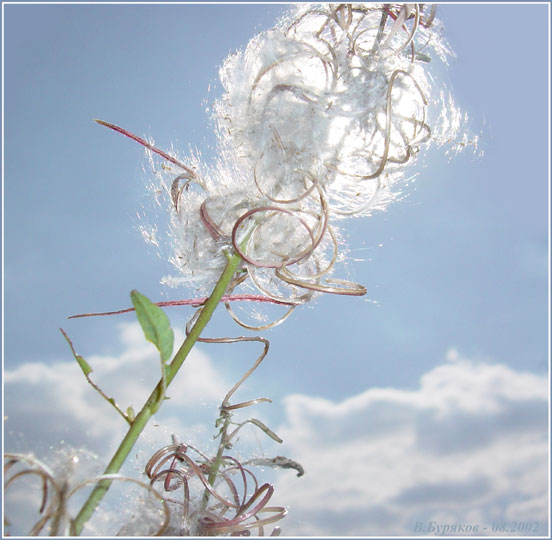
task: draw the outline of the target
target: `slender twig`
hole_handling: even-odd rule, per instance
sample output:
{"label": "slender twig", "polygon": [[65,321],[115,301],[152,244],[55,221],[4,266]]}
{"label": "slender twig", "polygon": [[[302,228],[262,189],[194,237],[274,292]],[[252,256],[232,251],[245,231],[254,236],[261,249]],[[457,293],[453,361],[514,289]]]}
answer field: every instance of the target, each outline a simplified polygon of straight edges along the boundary
{"label": "slender twig", "polygon": [[72,342],[64,330],[60,328],[61,333],[62,333],[69,345],[73,355],[79,364],[87,381],[100,395],[104,399],[112,406],[113,406],[118,413],[131,425],[134,417],[125,412],[119,407],[114,398],[108,396],[90,377],[90,373],[92,373],[92,369],[84,359],[79,355],[76,352]]}
{"label": "slender twig", "polygon": [[137,142],[149,150],[159,155],[168,161],[182,168],[188,174],[187,178],[195,178],[195,172],[172,156],[154,146],[140,137],[114,124],[97,119],[95,119],[95,122],[127,137]]}
{"label": "slender twig", "polygon": [[[288,306],[294,305],[290,302],[275,299],[260,295],[246,294],[241,294],[239,295],[223,295],[220,300],[222,302],[247,301],[262,303],[269,303]],[[208,297],[201,297],[199,298],[154,302],[155,305],[159,307],[186,306],[198,307],[202,305],[207,301]],[[69,316],[68,319],[82,318],[86,317],[118,315],[134,311],[134,308],[127,308],[119,310],[106,312],[85,313]]]}

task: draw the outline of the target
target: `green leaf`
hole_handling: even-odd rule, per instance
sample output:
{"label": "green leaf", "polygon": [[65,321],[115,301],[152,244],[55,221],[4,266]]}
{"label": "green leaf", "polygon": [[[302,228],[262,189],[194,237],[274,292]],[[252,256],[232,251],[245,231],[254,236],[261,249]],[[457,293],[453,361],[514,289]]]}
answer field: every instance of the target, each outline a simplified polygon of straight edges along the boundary
{"label": "green leaf", "polygon": [[70,339],[63,329],[59,328],[68,343],[71,349],[73,355],[75,359],[79,365],[86,378],[93,370],[83,357],[77,354],[72,343]]}
{"label": "green leaf", "polygon": [[130,423],[131,423],[135,420],[136,416],[135,412],[132,406],[130,406],[127,408],[126,415],[127,417]]}
{"label": "green leaf", "polygon": [[144,332],[146,339],[155,345],[160,354],[162,363],[165,364],[169,361],[172,355],[174,343],[174,333],[172,329],[168,318],[161,308],[152,303],[149,299],[134,289],[131,293],[131,298],[139,322]]}
{"label": "green leaf", "polygon": [[79,355],[74,355],[75,358],[77,362],[81,368],[85,376],[88,376],[93,370],[83,357]]}

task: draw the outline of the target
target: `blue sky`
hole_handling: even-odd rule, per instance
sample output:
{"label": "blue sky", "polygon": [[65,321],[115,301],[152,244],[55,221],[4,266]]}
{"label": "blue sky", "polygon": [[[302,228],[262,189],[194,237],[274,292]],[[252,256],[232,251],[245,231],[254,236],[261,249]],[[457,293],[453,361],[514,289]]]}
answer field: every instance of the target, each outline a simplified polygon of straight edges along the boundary
{"label": "blue sky", "polygon": [[[283,504],[292,505],[283,532],[290,535],[345,535],[413,534],[416,522],[475,523],[490,527],[493,521],[534,521],[546,533],[547,483],[548,280],[549,112],[548,4],[441,4],[438,13],[455,54],[447,76],[459,106],[470,116],[469,128],[480,137],[478,152],[468,150],[451,159],[433,148],[416,169],[420,173],[404,198],[382,213],[347,224],[346,234],[350,255],[346,276],[367,286],[365,298],[323,297],[296,311],[286,323],[262,334],[271,340],[271,353],[243,391],[244,399],[267,395],[275,402],[255,412],[285,437],[284,447],[275,449],[263,441],[262,453],[284,453],[300,460],[310,473],[300,480],[288,471],[274,479]],[[61,441],[107,455],[124,428],[80,377],[58,328],[63,327],[103,381],[138,406],[140,400],[125,387],[134,374],[148,394],[142,359],[156,360],[141,344],[131,316],[66,321],[70,314],[128,307],[131,288],[158,300],[186,298],[188,291],[163,287],[159,280],[171,271],[170,265],[143,241],[137,229],[151,205],[147,191],[148,165],[140,146],[93,123],[94,117],[116,123],[166,149],[200,148],[206,161],[214,155],[214,137],[206,107],[221,93],[217,69],[230,51],[244,47],[254,34],[273,25],[285,5],[4,5],[4,311],[5,449],[44,453]],[[158,421],[207,446],[218,397],[253,360],[252,348],[201,346],[182,392],[200,389],[205,393],[175,400]],[[237,335],[242,332],[221,309],[209,329],[209,335]],[[174,328],[183,328],[190,308],[168,308]],[[336,497],[330,507],[312,502],[318,492],[325,501]]]}

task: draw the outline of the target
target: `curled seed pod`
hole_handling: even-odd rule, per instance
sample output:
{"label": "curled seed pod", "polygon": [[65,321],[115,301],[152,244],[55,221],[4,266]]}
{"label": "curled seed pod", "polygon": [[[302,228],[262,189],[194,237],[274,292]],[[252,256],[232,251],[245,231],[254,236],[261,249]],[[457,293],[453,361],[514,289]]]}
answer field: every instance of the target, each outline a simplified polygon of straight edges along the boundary
{"label": "curled seed pod", "polygon": [[[167,533],[180,536],[191,535],[208,536],[225,534],[238,535],[249,535],[252,530],[259,536],[264,535],[264,527],[280,520],[287,514],[284,507],[267,506],[274,492],[273,486],[267,483],[260,485],[254,473],[233,456],[225,455],[221,467],[217,470],[216,477],[211,484],[207,475],[214,461],[193,447],[188,445],[173,443],[162,448],[153,454],[146,466],[146,472],[152,486],[165,491],[167,495],[182,486],[182,499],[164,496],[173,509],[172,521]],[[203,504],[199,502],[203,498],[205,488],[211,497]],[[274,534],[279,534],[277,527]],[[167,484],[167,479],[173,482]]]}

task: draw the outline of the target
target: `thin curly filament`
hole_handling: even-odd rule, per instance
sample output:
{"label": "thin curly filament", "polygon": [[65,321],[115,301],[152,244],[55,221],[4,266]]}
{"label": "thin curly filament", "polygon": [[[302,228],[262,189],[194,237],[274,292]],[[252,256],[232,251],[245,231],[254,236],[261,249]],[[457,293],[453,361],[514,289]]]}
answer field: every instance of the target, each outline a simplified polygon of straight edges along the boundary
{"label": "thin curly filament", "polygon": [[[258,336],[240,336],[238,337],[230,337],[214,338],[202,337],[198,338],[199,342],[218,344],[229,344],[243,342],[257,342],[263,344],[263,349],[261,353],[256,359],[253,364],[234,385],[228,392],[224,398],[221,406],[221,410],[226,412],[234,409],[252,405],[264,401],[271,401],[267,398],[258,398],[237,404],[230,404],[230,399],[243,383],[258,367],[268,353],[269,347],[269,340]],[[190,329],[201,312],[201,308],[199,308],[187,324],[186,329],[187,335]]]}
{"label": "thin curly filament", "polygon": [[[23,478],[31,475],[40,477],[42,485],[42,498],[39,510],[41,517],[29,530],[29,536],[36,536],[41,534],[49,524],[49,536],[74,535],[73,518],[68,509],[68,503],[75,493],[87,486],[104,481],[115,481],[133,483],[141,487],[156,498],[163,510],[164,517],[154,535],[161,535],[168,525],[170,516],[168,506],[160,495],[150,485],[135,479],[119,475],[104,475],[87,479],[74,486],[70,486],[70,480],[65,474],[59,474],[32,455],[5,453],[4,458],[6,462],[4,466],[5,483],[4,488],[4,494],[13,485]],[[23,466],[24,468],[8,476],[12,469],[18,464]]]}
{"label": "thin curly filament", "polygon": [[[191,521],[196,520],[197,535],[243,534],[252,529],[257,529],[258,535],[264,535],[264,526],[277,522],[287,514],[285,508],[276,506],[267,506],[275,490],[268,482],[260,486],[254,473],[232,456],[224,455],[224,465],[217,471],[217,479],[212,485],[207,478],[206,473],[211,467],[212,461],[194,447],[183,444],[172,444],[164,447],[156,452],[147,463],[145,471],[150,480],[151,485],[161,482],[166,492],[173,492],[182,486],[183,500],[170,499],[180,506],[182,514],[180,518],[182,523],[188,522],[188,533],[194,528]],[[192,515],[192,502],[193,494],[189,487],[194,478],[200,481],[201,485],[213,496],[212,502],[197,515]],[[189,451],[195,452],[199,457],[193,458]],[[223,495],[221,489],[228,491],[229,496]],[[275,529],[275,534],[279,534],[279,529]]]}
{"label": "thin curly filament", "polygon": [[[4,493],[19,480],[28,476],[36,476],[40,478],[42,495],[39,510],[40,518],[30,529],[28,535],[33,536],[39,535],[50,521],[49,534],[54,536],[59,534],[62,521],[66,514],[65,493],[67,488],[63,483],[58,481],[53,470],[32,455],[12,453],[5,453],[4,458],[6,462],[4,466]],[[19,464],[26,467],[8,476],[12,469]]]}

